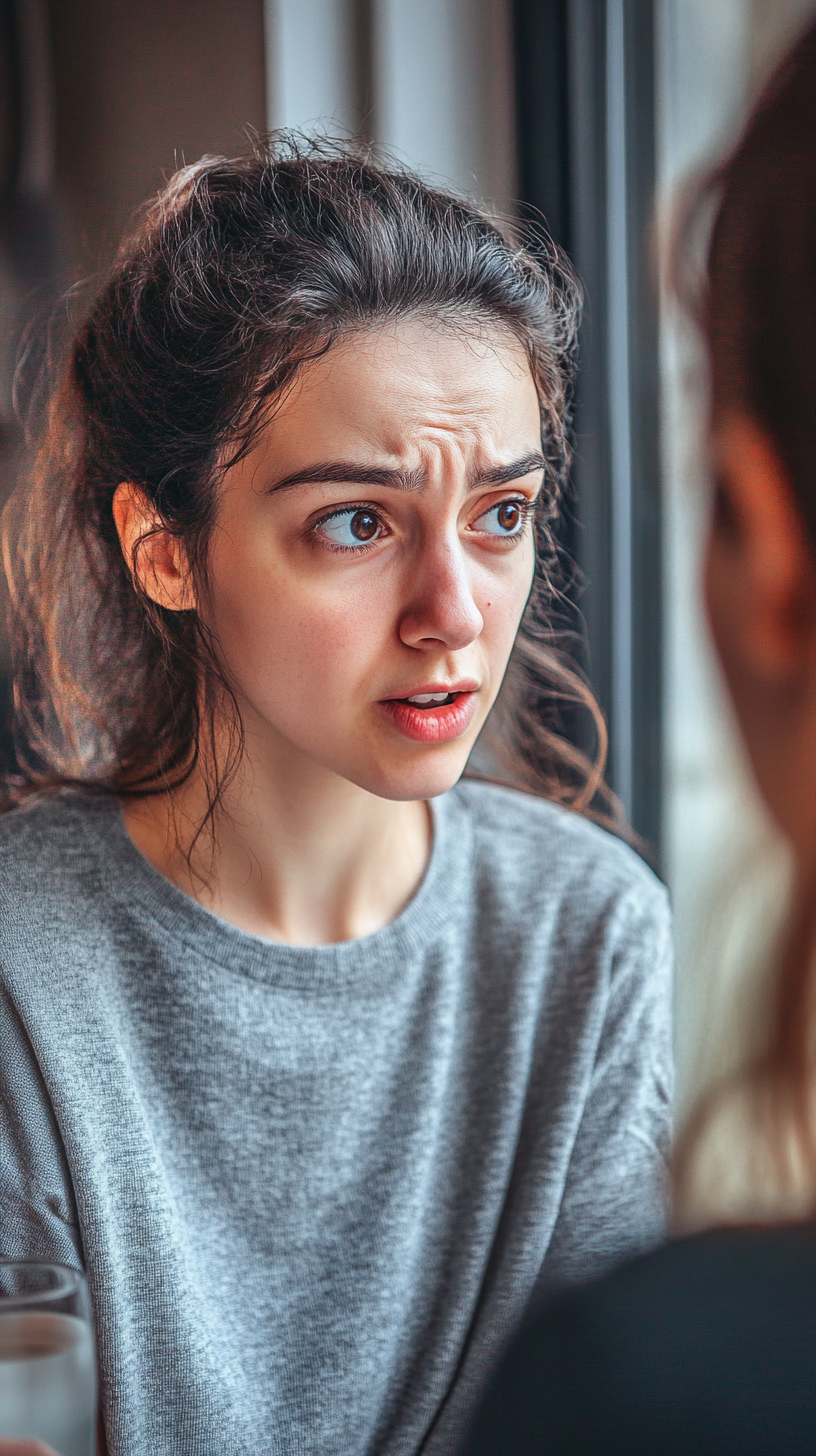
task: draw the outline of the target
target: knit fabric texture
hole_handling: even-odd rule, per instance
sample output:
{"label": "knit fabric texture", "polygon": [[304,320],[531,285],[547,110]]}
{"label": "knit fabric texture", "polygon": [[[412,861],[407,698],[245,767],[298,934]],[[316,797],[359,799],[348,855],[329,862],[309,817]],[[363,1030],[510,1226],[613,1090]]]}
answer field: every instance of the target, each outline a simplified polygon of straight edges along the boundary
{"label": "knit fabric texture", "polygon": [[430,862],[416,896],[394,922],[365,939],[316,948],[287,947],[232,928],[168,882],[134,848],[115,800],[71,791],[36,799],[0,818],[0,1247],[2,1255],[60,1261],[87,1269],[94,1313],[103,1415],[111,1456],[352,1456],[453,1453],[463,1444],[470,1415],[533,1299],[601,1272],[659,1240],[663,1229],[671,1081],[671,947],[666,892],[625,845],[568,811],[519,793],[466,781],[433,803],[434,836]]}

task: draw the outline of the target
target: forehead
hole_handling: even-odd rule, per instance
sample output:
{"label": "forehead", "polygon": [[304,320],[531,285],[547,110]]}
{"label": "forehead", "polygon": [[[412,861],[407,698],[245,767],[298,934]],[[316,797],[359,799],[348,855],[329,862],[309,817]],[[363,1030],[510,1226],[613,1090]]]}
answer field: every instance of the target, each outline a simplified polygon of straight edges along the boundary
{"label": "forehead", "polygon": [[334,457],[344,442],[366,443],[387,453],[400,454],[423,439],[454,437],[463,445],[499,449],[522,442],[535,446],[540,431],[538,398],[524,348],[507,330],[483,327],[464,328],[410,320],[369,329],[339,339],[323,357],[304,368],[270,425],[269,444],[300,443],[321,452],[330,444]]}

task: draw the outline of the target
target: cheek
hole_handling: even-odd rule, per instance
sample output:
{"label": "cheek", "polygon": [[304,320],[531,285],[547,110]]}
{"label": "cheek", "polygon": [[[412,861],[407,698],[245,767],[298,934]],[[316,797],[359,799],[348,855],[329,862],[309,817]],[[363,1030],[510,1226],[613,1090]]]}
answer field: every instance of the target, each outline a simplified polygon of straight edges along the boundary
{"label": "cheek", "polygon": [[533,581],[535,563],[533,550],[530,545],[513,560],[507,562],[504,570],[486,572],[477,587],[476,599],[485,621],[484,636],[491,648],[509,655],[528,601]]}
{"label": "cheek", "polygon": [[214,563],[213,578],[218,584],[212,595],[212,620],[226,666],[235,685],[259,706],[318,697],[324,706],[340,703],[340,693],[331,688],[364,679],[382,657],[383,637],[390,619],[385,593],[374,584],[364,584],[348,579],[331,590],[303,573],[250,557],[227,567],[227,562]]}

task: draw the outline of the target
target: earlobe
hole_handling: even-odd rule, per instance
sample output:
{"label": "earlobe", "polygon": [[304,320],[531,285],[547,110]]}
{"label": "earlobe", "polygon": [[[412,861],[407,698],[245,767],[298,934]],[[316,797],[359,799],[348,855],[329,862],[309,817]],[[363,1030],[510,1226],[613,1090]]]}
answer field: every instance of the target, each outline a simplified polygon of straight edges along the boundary
{"label": "earlobe", "polygon": [[197,606],[187,554],[182,541],[167,529],[161,517],[143,491],[132,483],[123,481],[116,489],[112,505],[113,515],[123,555],[136,585],[157,605],[172,611],[194,610]]}

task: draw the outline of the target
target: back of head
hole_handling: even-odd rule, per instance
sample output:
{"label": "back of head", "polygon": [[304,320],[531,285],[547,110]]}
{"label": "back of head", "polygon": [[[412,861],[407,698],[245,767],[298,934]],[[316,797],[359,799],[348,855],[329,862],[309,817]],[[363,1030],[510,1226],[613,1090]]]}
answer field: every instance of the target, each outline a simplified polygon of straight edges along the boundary
{"label": "back of head", "polygon": [[[711,364],[712,420],[715,438],[729,419],[750,422],[781,468],[785,497],[792,499],[812,566],[816,564],[816,127],[816,25],[806,31],[769,82],[732,157],[711,181],[718,204],[709,249],[707,287],[701,315]],[[762,1217],[799,1213],[816,1205],[816,1127],[813,1114],[814,960],[816,956],[816,888],[810,881],[801,887],[775,973],[773,991],[756,1061],[706,1099],[692,1119],[677,1159],[678,1205],[684,1222],[724,1214]],[[721,482],[712,540],[736,539],[733,497],[724,494]],[[756,722],[771,722],[766,711],[775,687],[770,678],[743,686],[744,700],[753,692]],[[780,779],[796,772],[786,760],[779,765]],[[808,810],[816,824],[816,802]]]}
{"label": "back of head", "polygon": [[711,356],[714,418],[733,408],[746,413],[763,425],[779,450],[816,547],[816,412],[812,403],[816,397],[816,25],[808,30],[772,79],[757,106],[742,143],[717,179],[722,191],[709,253],[709,283],[705,324]]}

